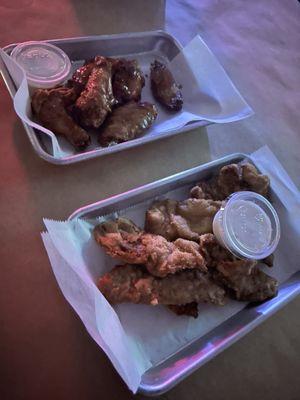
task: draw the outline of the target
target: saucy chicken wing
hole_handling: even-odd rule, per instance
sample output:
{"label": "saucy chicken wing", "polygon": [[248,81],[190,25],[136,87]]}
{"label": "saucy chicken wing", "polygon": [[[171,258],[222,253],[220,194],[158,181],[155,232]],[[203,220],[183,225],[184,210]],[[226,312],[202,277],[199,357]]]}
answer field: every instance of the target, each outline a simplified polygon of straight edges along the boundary
{"label": "saucy chicken wing", "polygon": [[47,89],[37,89],[32,96],[32,106],[33,112],[38,120],[40,121],[43,126],[51,130],[54,134],[64,136],[76,149],[80,150],[86,148],[90,142],[90,137],[86,131],[76,124],[66,110],[66,108],[72,104],[76,99],[76,93],[72,88],[58,87],[59,88]]}
{"label": "saucy chicken wing", "polygon": [[182,94],[179,86],[176,82],[172,74],[168,68],[162,63],[156,60],[151,64],[151,70],[150,75],[152,92],[157,101],[163,105],[163,106],[172,111],[177,111],[181,110],[183,102]]}
{"label": "saucy chicken wing", "polygon": [[[105,57],[97,56],[92,64],[93,66],[92,71],[88,75],[89,67],[87,67],[87,71],[88,79],[84,89],[76,101],[74,109],[75,114],[80,122],[82,126],[94,128],[98,128],[104,121],[108,113],[112,111],[112,107],[116,102],[113,95],[112,84],[112,73],[111,71],[112,65]],[[81,80],[85,81],[85,75],[81,75]]]}
{"label": "saucy chicken wing", "polygon": [[140,101],[142,89],[145,84],[145,80],[136,60],[119,59],[115,63],[113,69],[113,79],[112,83],[114,96],[118,104],[122,104],[131,101]]}
{"label": "saucy chicken wing", "polygon": [[134,139],[145,131],[150,128],[157,116],[157,111],[155,106],[146,102],[140,103],[134,102],[130,102],[115,109],[108,117],[100,131],[99,138],[99,143],[103,146],[107,146],[110,144],[123,142]]}

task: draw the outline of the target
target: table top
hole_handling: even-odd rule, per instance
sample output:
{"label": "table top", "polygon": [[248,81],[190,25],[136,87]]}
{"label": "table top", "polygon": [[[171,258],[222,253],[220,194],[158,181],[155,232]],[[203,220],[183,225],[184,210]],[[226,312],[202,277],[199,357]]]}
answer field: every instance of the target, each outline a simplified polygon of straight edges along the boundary
{"label": "table top", "polygon": [[[222,155],[238,151],[249,153],[267,143],[280,160],[296,184],[300,186],[299,165],[300,160],[299,105],[299,67],[300,33],[297,25],[300,17],[300,6],[296,1],[284,2],[279,0],[255,2],[236,0],[225,3],[216,0],[196,1],[168,0],[166,10],[166,28],[185,44],[199,31],[257,114],[253,117],[241,122],[193,131],[128,151],[70,166],[51,165],[40,159],[33,152],[22,125],[14,113],[11,99],[2,80],[0,84],[1,133],[2,139],[0,151],[1,190],[0,195],[2,240],[0,254],[1,266],[0,317],[0,355],[0,399],[130,399],[134,397],[125,386],[105,355],[90,338],[83,325],[61,294],[51,270],[40,236],[43,229],[42,218],[64,219],[79,207],[202,163]],[[296,372],[300,367],[299,307],[300,299],[296,299],[261,326],[193,374],[161,398],[174,400],[197,399],[229,399],[276,398],[299,399],[300,384]],[[132,31],[141,31],[164,28],[164,0],[87,0],[53,0],[49,3],[29,0],[10,1],[3,0],[0,7],[1,25],[0,46],[17,41]]]}

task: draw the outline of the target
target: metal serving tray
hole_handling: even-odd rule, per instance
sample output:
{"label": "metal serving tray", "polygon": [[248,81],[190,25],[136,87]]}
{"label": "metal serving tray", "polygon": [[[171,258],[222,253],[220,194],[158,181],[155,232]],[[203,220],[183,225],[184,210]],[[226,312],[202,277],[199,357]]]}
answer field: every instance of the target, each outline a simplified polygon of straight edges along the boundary
{"label": "metal serving tray", "polygon": [[[66,52],[75,68],[82,64],[84,60],[91,58],[98,54],[102,54],[106,56],[119,56],[133,58],[137,58],[142,66],[145,65],[149,66],[151,61],[155,58],[163,60],[167,62],[173,59],[180,51],[183,47],[172,36],[163,31],[150,31],[152,32],[132,33],[82,37],[51,40],[47,41],[59,47]],[[96,157],[117,152],[126,149],[174,135],[202,126],[210,124],[208,121],[193,121],[185,126],[167,132],[151,134],[146,132],[142,137],[123,143],[114,145],[106,148],[94,148],[83,152],[61,157],[56,157],[51,153],[50,148],[47,144],[48,139],[46,135],[31,127],[25,123],[23,123],[25,130],[34,149],[40,157],[51,163],[58,164],[69,164]],[[11,97],[14,97],[17,89],[4,63],[1,63],[1,73]],[[9,55],[13,49],[18,44],[12,44],[2,48]]]}
{"label": "metal serving tray", "polygon": [[[204,336],[191,342],[184,347],[144,373],[138,392],[151,396],[162,394],[173,387],[187,376],[245,335],[300,293],[300,272],[296,272],[288,281],[280,285],[277,297],[256,306],[249,305],[226,321],[212,330]],[[77,210],[70,216],[69,220],[77,218],[93,218],[122,210],[139,203],[162,195],[178,187],[196,183],[200,180],[210,177],[216,170],[229,163],[237,163],[246,159],[256,165],[250,157],[244,154],[233,154],[215,161],[187,170],[127,192],[84,207]],[[272,200],[276,206],[277,196],[271,191]]]}

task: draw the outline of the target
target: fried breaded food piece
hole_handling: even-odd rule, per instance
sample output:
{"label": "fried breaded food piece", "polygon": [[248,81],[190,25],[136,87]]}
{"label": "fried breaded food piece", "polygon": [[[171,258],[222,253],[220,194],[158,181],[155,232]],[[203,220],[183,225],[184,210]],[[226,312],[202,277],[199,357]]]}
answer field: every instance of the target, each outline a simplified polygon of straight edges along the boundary
{"label": "fried breaded food piece", "polygon": [[126,264],[117,266],[100,278],[98,283],[98,287],[102,293],[111,304],[121,303],[126,302],[156,305],[160,304],[169,305],[178,305],[191,303],[208,302],[218,305],[224,305],[225,291],[211,280],[209,275],[196,270],[179,272],[173,275],[170,275],[162,279],[152,276],[142,266]]}
{"label": "fried breaded food piece", "polygon": [[165,199],[167,200],[157,201],[153,203],[146,213],[145,226],[145,231],[161,235],[171,241],[180,237],[191,240],[198,240],[201,234],[212,232],[212,224],[214,216],[221,206],[221,202],[203,199],[190,199],[180,202],[175,200]]}
{"label": "fried breaded food piece", "polygon": [[112,83],[113,87],[113,92],[114,96],[119,105],[130,101],[140,101],[142,89],[145,84],[145,79],[137,61],[135,60],[118,59],[114,64],[113,73],[113,79]]}
{"label": "fried breaded food piece", "polygon": [[215,235],[210,233],[200,236],[199,242],[202,253],[206,261],[207,266],[211,268],[216,268],[219,262],[224,261],[233,261],[237,258],[229,251],[220,245]]}
{"label": "fried breaded food piece", "polygon": [[98,137],[99,142],[103,147],[113,143],[119,143],[134,139],[150,128],[157,116],[157,111],[154,105],[146,102],[140,103],[134,102],[130,102],[115,109],[108,117],[100,131],[99,138]]}
{"label": "fried breaded food piece", "polygon": [[72,88],[60,87],[50,89],[38,89],[33,93],[32,100],[32,109],[34,114],[43,126],[51,130],[56,135],[64,136],[77,150],[86,148],[90,142],[90,137],[86,131],[76,124],[66,110],[66,108],[76,101],[76,93]]}
{"label": "fried breaded food piece", "polygon": [[[101,125],[109,112],[111,112],[112,108],[116,101],[113,95],[112,84],[112,74],[111,70],[112,66],[110,62],[105,57],[97,56],[94,60],[92,70],[88,76],[88,79],[85,87],[78,98],[74,107],[74,111],[81,124],[86,127],[97,128]],[[83,79],[82,75],[80,79]]]}
{"label": "fried breaded food piece", "polygon": [[[219,261],[234,261],[238,259],[229,251],[220,245],[215,235],[210,233],[208,234],[204,234],[200,236],[199,244],[200,244],[201,251],[205,259],[208,266],[211,267],[216,267]],[[274,262],[274,254],[272,254],[264,259],[260,260],[260,262],[268,266],[268,267],[272,267]]]}
{"label": "fried breaded food piece", "polygon": [[241,301],[247,301],[256,302],[265,300],[276,296],[278,284],[277,280],[269,276],[259,269],[256,261],[246,260],[241,260],[236,258],[227,250],[220,246],[216,238],[213,234],[207,234],[200,237],[200,247],[208,267],[212,274],[213,279],[218,283],[229,289],[234,298]]}
{"label": "fried breaded food piece", "polygon": [[157,101],[163,105],[163,106],[172,111],[178,111],[182,109],[183,100],[181,91],[179,86],[176,82],[172,74],[168,68],[162,63],[156,60],[151,64],[151,70],[150,75],[152,92]]}
{"label": "fried breaded food piece", "polygon": [[190,316],[194,318],[197,318],[198,316],[198,305],[195,301],[191,303],[180,305],[169,305],[167,306],[171,311],[177,315],[181,316],[183,315]]}
{"label": "fried breaded food piece", "polygon": [[210,180],[199,182],[196,186],[191,189],[191,196],[194,198],[203,199],[224,200],[231,194],[235,192],[247,190],[256,192],[266,197],[268,195],[270,180],[268,176],[260,174],[254,166],[248,162],[244,164],[233,164],[227,165],[221,168],[218,175]]}
{"label": "fried breaded food piece", "polygon": [[215,273],[213,275],[213,279],[217,282],[232,290],[233,295],[237,300],[241,301],[260,302],[277,296],[278,284],[277,280],[267,275],[256,266],[256,261],[244,260],[236,260],[234,261],[220,261],[217,266]]}
{"label": "fried breaded food piece", "polygon": [[[107,221],[96,226],[94,230],[94,235],[95,239],[111,257],[120,259],[124,262],[132,264],[143,264],[151,274],[159,277],[163,277],[169,274],[173,274],[184,269],[198,269],[202,271],[207,271],[204,259],[200,252],[199,244],[194,242],[182,239],[178,239],[174,242],[168,242],[164,237],[157,235],[149,234],[142,231],[136,232],[128,232],[124,226],[126,219],[122,219],[122,227],[119,229],[119,220],[113,221]],[[133,223],[128,220],[128,229],[132,229]]]}

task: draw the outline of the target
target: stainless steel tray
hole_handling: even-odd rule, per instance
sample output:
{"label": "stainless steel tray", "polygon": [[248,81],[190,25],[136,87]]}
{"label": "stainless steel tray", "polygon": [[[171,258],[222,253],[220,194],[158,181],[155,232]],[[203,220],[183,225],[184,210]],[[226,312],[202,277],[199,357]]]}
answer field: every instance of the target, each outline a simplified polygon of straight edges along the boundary
{"label": "stainless steel tray", "polygon": [[[193,341],[154,367],[150,369],[144,374],[138,391],[149,396],[162,394],[174,386],[187,376],[245,335],[300,293],[300,272],[296,272],[290,279],[280,286],[278,296],[257,306],[248,306],[223,323],[200,338]],[[233,154],[215,161],[187,170],[127,192],[81,208],[76,211],[70,216],[69,220],[76,218],[92,218],[117,212],[144,201],[149,200],[182,186],[195,183],[201,179],[207,178],[221,167],[229,163],[242,161],[246,159],[256,165],[251,158],[244,154]],[[271,191],[272,200],[275,206],[278,200],[275,194]]]}
{"label": "stainless steel tray", "polygon": [[[182,47],[172,36],[162,31],[151,31],[153,32],[131,33],[112,35],[82,37],[63,39],[49,40],[48,42],[53,44],[59,47],[67,53],[71,60],[74,68],[78,66],[78,63],[90,58],[98,54],[102,54],[108,56],[120,56],[133,58],[137,58],[142,66],[145,65],[149,66],[150,62],[155,58],[161,59],[166,62],[171,60],[178,54]],[[25,123],[23,123],[25,130],[34,149],[40,157],[51,163],[58,164],[69,164],[108,154],[113,153],[184,132],[194,128],[211,124],[207,121],[194,121],[183,127],[161,133],[145,133],[142,137],[106,148],[97,147],[83,152],[61,157],[55,157],[51,152],[49,144],[49,140],[46,135],[34,129]],[[1,73],[10,94],[13,98],[16,92],[16,87],[3,62],[1,65]],[[13,49],[18,44],[12,44],[2,48],[9,55]]]}

